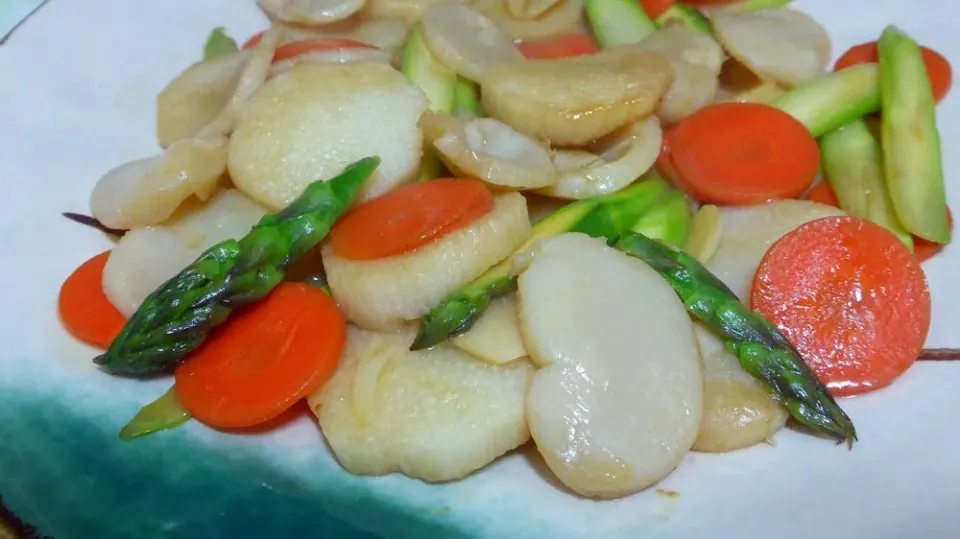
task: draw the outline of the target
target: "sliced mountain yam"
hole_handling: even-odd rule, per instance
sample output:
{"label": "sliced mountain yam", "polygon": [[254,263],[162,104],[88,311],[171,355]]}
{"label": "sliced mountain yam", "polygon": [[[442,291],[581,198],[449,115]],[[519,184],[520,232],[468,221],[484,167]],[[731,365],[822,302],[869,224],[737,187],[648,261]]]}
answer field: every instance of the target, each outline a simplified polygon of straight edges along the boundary
{"label": "sliced mountain yam", "polygon": [[455,346],[477,358],[493,364],[503,364],[528,356],[521,336],[517,311],[516,294],[509,294],[492,300],[486,310],[467,332],[461,334],[449,341]]}
{"label": "sliced mountain yam", "polygon": [[473,81],[479,81],[485,72],[500,63],[516,61],[524,58],[511,39],[494,21],[468,6],[456,3],[444,3],[431,6],[423,15],[423,39],[427,46],[440,62],[458,74]]}

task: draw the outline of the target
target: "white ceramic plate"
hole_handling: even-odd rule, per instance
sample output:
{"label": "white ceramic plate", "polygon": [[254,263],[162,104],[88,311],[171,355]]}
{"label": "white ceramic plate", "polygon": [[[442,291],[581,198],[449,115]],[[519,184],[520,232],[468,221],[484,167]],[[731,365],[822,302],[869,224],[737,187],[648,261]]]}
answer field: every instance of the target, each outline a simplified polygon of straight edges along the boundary
{"label": "white ceramic plate", "polygon": [[[199,57],[204,39],[213,26],[223,25],[239,40],[261,29],[265,21],[251,0],[176,0],[125,2],[117,0],[53,0],[0,48],[0,284],[2,291],[0,323],[0,495],[7,506],[27,522],[56,537],[281,537],[299,535],[353,539],[378,534],[389,538],[463,537],[545,539],[585,538],[937,538],[960,537],[960,430],[955,426],[960,403],[960,364],[918,364],[891,388],[842,403],[857,424],[861,442],[852,450],[787,430],[777,436],[776,446],[761,446],[727,455],[693,454],[657,489],[615,502],[582,501],[554,488],[523,454],[515,454],[462,482],[434,487],[398,476],[365,479],[345,474],[332,459],[316,426],[306,417],[268,436],[219,434],[196,423],[130,443],[121,443],[115,435],[132,413],[167,389],[169,381],[134,382],[101,375],[89,361],[94,351],[68,339],[58,325],[54,302],[61,282],[77,264],[110,246],[108,239],[59,217],[61,211],[86,211],[90,189],[101,174],[118,163],[155,152],[153,110],[155,95],[176,73]],[[800,0],[794,3],[827,26],[837,51],[875,37],[891,21],[955,61],[960,61],[960,34],[953,1]],[[951,247],[925,266],[933,293],[934,315],[928,346],[960,346],[955,329],[960,321],[960,249]],[[960,209],[960,102],[954,94],[938,108],[952,206]]]}

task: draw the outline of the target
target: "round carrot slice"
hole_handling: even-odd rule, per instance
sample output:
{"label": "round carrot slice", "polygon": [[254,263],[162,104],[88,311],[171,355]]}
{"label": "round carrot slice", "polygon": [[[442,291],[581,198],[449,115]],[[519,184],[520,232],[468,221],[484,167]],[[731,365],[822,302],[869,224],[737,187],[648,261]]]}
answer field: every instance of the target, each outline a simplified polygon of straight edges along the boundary
{"label": "round carrot slice", "polygon": [[58,308],[61,320],[68,332],[76,338],[89,344],[103,349],[107,349],[126,324],[125,316],[116,309],[102,291],[103,271],[111,251],[106,251],[86,261],[73,272],[62,285],[58,299]]}
{"label": "round carrot slice", "polygon": [[[946,245],[929,241],[914,235],[914,253],[921,262],[923,262],[932,258],[943,250]],[[948,207],[948,221],[951,232],[953,229],[953,222],[952,213]]]}
{"label": "round carrot slice", "polygon": [[333,300],[322,291],[304,283],[287,283],[279,285],[262,301],[237,313],[195,352],[177,367],[175,374],[177,393],[184,406],[194,417],[211,426],[226,428],[248,427],[263,423],[280,415],[326,382],[336,369],[346,339],[346,322]]}
{"label": "round carrot slice", "polygon": [[750,205],[779,199],[796,198],[809,188],[819,171],[820,153],[816,140],[802,124],[785,112],[765,104],[732,102],[710,105],[680,122],[671,133],[669,153],[674,170],[691,196],[703,202],[717,204]]}
{"label": "round carrot slice", "polygon": [[648,16],[650,18],[655,20],[668,11],[676,2],[675,0],[639,0],[639,2]]}
{"label": "round carrot slice", "polygon": [[[921,51],[928,75],[935,100],[939,102],[946,97],[952,86],[952,67],[948,60],[935,50],[921,46]],[[834,67],[834,72],[845,68],[864,63],[879,63],[879,54],[876,40],[854,46],[847,50],[837,61]]]}
{"label": "round carrot slice", "polygon": [[823,181],[812,188],[807,194],[805,198],[808,200],[816,202],[834,207],[839,208],[840,204],[835,192],[827,181]]}
{"label": "round carrot slice", "polygon": [[754,279],[751,295],[751,307],[765,316],[780,329],[834,395],[843,396],[864,393],[889,385],[913,364],[923,346],[930,325],[931,305],[926,279],[917,259],[901,240],[884,228],[864,220],[850,217],[829,217],[804,224],[774,243],[763,258]]}
{"label": "round carrot slice", "polygon": [[600,53],[600,48],[591,36],[575,33],[536,40],[522,42],[517,46],[520,51],[527,59],[553,59]]}
{"label": "round carrot slice", "polygon": [[494,200],[491,191],[480,180],[456,179],[438,179],[412,184],[387,193],[361,205],[344,216],[331,231],[331,245],[336,255],[353,260],[370,260],[391,257],[412,251],[472,223],[492,211]]}

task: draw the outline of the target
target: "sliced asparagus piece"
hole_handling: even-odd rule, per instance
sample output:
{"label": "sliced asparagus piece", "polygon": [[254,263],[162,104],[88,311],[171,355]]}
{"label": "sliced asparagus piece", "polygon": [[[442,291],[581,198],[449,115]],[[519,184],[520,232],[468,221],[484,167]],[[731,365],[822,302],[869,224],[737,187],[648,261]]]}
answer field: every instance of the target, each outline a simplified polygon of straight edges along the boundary
{"label": "sliced asparagus piece", "polygon": [[796,420],[817,432],[847,443],[851,447],[856,438],[855,426],[790,343],[768,320],[744,306],[732,291],[691,256],[639,234],[627,233],[618,242],[619,249],[646,262],[672,285],[689,312],[712,331],[723,337],[729,350],[735,355],[744,369],[763,383],[772,396],[785,406]]}
{"label": "sliced asparagus piece", "polygon": [[[534,225],[531,236],[517,251],[523,253],[539,240],[567,232],[581,232],[594,237],[604,237],[612,241],[621,233],[630,229],[637,221],[669,188],[661,179],[641,181],[620,191],[606,195],[582,200],[563,207]],[[508,257],[472,282],[452,294],[426,315],[422,321],[417,336],[412,345],[411,350],[427,348],[468,330],[489,305],[491,299],[516,289],[517,280],[510,273],[512,259]]]}
{"label": "sliced asparagus piece", "polygon": [[709,35],[713,34],[712,26],[708,18],[703,15],[694,7],[679,3],[675,3],[665,12],[657,18],[655,22],[659,29],[672,24],[680,24],[689,28]]}
{"label": "sliced asparagus piece", "polygon": [[475,117],[485,117],[486,113],[483,109],[479,96],[479,90],[478,85],[474,82],[459,76],[455,87],[454,98],[453,113],[456,115],[468,114]]}
{"label": "sliced asparagus piece", "polygon": [[693,215],[690,201],[682,191],[672,190],[659,199],[652,209],[640,217],[631,229],[632,231],[663,242],[678,248],[685,246],[690,231]]}
{"label": "sliced asparagus piece", "polygon": [[820,144],[822,155],[824,175],[836,194],[842,209],[852,216],[869,220],[890,230],[912,248],[913,244],[912,236],[901,224],[894,210],[888,190],[884,182],[883,154],[879,143],[864,120],[858,119],[821,137]]}
{"label": "sliced asparagus piece", "polygon": [[875,64],[863,64],[844,69],[793,89],[772,101],[770,105],[789,113],[806,126],[816,138],[866,115],[880,109],[879,67]]}
{"label": "sliced asparagus piece", "polygon": [[919,44],[894,26],[888,26],[882,34],[878,44],[882,111],[882,135],[886,182],[898,217],[908,231],[920,237],[936,243],[948,243],[952,237],[948,222],[940,138],[936,124],[935,103]]}
{"label": "sliced asparagus piece", "polygon": [[192,416],[183,406],[177,395],[175,385],[171,387],[165,394],[142,408],[127,425],[122,428],[119,434],[120,439],[126,441],[152,434],[161,431],[175,428],[190,420]]}
{"label": "sliced asparagus piece", "polygon": [[120,375],[147,375],[167,371],[204,342],[210,330],[226,320],[234,309],[260,300],[282,281],[290,265],[316,246],[355,199],[360,189],[381,162],[377,156],[363,159],[349,166],[338,176],[328,181],[317,181],[307,187],[303,194],[280,213],[265,216],[248,234],[239,240],[229,240],[213,246],[186,268],[145,299],[107,351],[93,360],[107,372]]}
{"label": "sliced asparagus piece", "polygon": [[636,44],[657,30],[657,26],[645,13],[640,3],[634,0],[584,0],[584,7],[588,21],[600,46],[604,49],[619,45]]}

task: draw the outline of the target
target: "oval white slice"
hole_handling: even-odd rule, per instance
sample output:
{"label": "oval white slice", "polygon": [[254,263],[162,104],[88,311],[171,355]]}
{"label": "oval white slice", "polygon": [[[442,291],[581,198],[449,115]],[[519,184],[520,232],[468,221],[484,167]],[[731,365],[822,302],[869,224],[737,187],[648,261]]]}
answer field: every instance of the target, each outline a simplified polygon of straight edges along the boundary
{"label": "oval white slice", "polygon": [[415,332],[411,330],[394,333],[374,333],[350,326],[344,351],[337,371],[321,390],[307,399],[337,459],[346,470],[354,474],[383,475],[399,471],[409,476],[427,481],[448,481],[460,479],[527,441],[529,433],[524,416],[524,401],[534,369],[525,359],[496,366],[476,359],[448,344],[414,352],[409,351]]}
{"label": "oval white slice", "polygon": [[527,356],[520,332],[517,311],[516,295],[512,293],[492,300],[486,310],[468,331],[450,340],[455,346],[481,360],[495,364],[503,364]]}
{"label": "oval white slice", "polygon": [[562,1],[563,0],[505,0],[507,10],[511,16],[517,19],[534,19],[539,17]]}
{"label": "oval white slice", "polygon": [[580,234],[563,234],[546,243],[518,279],[519,314],[524,341],[532,359],[544,366],[536,373],[527,398],[527,419],[533,438],[551,470],[568,487],[582,495],[595,498],[614,498],[628,495],[655,484],[675,469],[694,442],[701,419],[703,381],[690,319],[670,285],[646,264],[605,245],[603,241]]}
{"label": "oval white slice", "polygon": [[490,67],[500,63],[525,59],[511,39],[494,21],[468,6],[456,3],[443,3],[431,6],[424,14],[423,23],[423,37],[427,46],[440,62],[463,77],[478,81]]}
{"label": "oval white slice", "polygon": [[393,58],[391,53],[380,49],[362,48],[348,48],[325,51],[305,53],[292,58],[285,59],[278,62],[274,62],[270,69],[269,79],[271,79],[290,70],[295,66],[302,63],[327,64],[331,63],[338,64],[343,64],[369,62],[378,62],[389,66]]}
{"label": "oval white slice", "polygon": [[534,40],[569,33],[582,31],[584,24],[583,0],[563,0],[535,18],[528,19],[518,18],[511,15],[504,0],[477,0],[472,3],[472,7],[493,20],[514,40]]}
{"label": "oval white slice", "polygon": [[649,35],[635,46],[646,50],[659,53],[673,60],[680,61],[704,68],[715,75],[719,74],[725,58],[725,53],[719,43],[709,35],[684,26],[667,26]]}
{"label": "oval white slice", "polygon": [[258,0],[259,6],[273,19],[279,20],[284,22],[307,26],[318,26],[343,20],[360,11],[365,6],[365,0]]}

